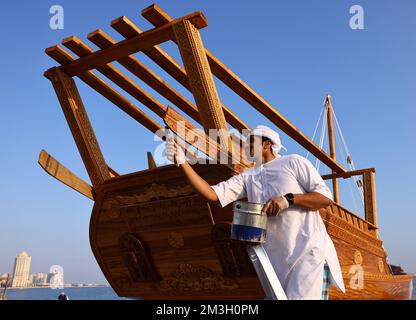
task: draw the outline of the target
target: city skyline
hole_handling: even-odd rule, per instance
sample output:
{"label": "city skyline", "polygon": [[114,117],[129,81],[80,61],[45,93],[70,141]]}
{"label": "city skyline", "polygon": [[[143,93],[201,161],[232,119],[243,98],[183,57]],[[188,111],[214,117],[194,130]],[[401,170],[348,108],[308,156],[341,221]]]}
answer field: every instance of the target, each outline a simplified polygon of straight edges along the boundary
{"label": "city skyline", "polygon": [[15,258],[14,266],[12,272],[0,270],[0,278],[2,287],[7,282],[9,288],[20,288],[43,287],[48,287],[55,288],[78,285],[79,286],[95,286],[108,285],[106,284],[100,284],[88,282],[82,283],[68,283],[64,281],[64,270],[62,266],[56,265],[52,265],[47,273],[40,271],[33,273],[30,272],[31,261],[32,257],[23,249]]}

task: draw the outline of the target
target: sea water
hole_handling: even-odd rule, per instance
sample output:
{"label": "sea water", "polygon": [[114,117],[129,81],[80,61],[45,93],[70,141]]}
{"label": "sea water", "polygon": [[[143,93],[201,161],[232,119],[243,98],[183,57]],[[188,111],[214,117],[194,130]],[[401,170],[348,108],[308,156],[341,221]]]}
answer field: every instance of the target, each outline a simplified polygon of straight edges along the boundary
{"label": "sea water", "polygon": [[[8,300],[56,300],[61,292],[64,292],[68,296],[70,300],[124,300],[128,298],[119,297],[111,287],[83,287],[81,288],[70,288],[60,289],[40,288],[18,289],[7,289],[6,295]],[[416,278],[413,282],[413,300],[416,300]]]}
{"label": "sea water", "polygon": [[6,294],[7,300],[57,300],[60,293],[64,292],[70,300],[120,300],[127,299],[118,296],[114,290],[110,287],[69,287],[62,289],[40,288],[14,289],[7,289]]}

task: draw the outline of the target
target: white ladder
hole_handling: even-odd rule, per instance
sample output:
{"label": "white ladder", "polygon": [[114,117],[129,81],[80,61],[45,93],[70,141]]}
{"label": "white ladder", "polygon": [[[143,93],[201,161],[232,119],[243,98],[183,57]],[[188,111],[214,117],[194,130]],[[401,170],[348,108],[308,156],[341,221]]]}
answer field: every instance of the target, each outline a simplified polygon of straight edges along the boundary
{"label": "white ladder", "polygon": [[246,245],[247,251],[255,269],[259,279],[266,294],[266,299],[279,300],[287,300],[287,297],[271,263],[266,251],[262,245],[258,244],[259,245]]}

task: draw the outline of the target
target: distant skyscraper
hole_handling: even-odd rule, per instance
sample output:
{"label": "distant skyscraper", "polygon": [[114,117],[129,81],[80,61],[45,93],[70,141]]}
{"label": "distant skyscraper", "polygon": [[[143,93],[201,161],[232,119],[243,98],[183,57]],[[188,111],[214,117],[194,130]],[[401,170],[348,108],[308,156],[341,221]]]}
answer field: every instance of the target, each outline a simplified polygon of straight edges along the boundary
{"label": "distant skyscraper", "polygon": [[27,252],[23,251],[16,257],[14,265],[12,284],[12,287],[26,287],[28,284],[30,272],[30,268],[31,258],[28,254]]}
{"label": "distant skyscraper", "polygon": [[33,284],[36,285],[46,285],[47,283],[47,274],[39,272],[31,276],[33,276]]}

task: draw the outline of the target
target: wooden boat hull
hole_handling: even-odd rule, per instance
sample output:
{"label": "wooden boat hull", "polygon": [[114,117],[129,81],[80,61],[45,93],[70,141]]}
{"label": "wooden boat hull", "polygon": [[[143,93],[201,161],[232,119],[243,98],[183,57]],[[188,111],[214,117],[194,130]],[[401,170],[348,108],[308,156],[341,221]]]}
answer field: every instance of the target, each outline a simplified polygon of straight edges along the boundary
{"label": "wooden boat hull", "polygon": [[[180,171],[175,166],[171,165],[146,170],[114,178],[107,182],[98,190],[90,224],[90,243],[97,261],[105,276],[119,296],[149,299],[264,299],[264,293],[245,250],[245,244],[230,239],[232,215],[232,205],[223,208],[206,202],[193,191]],[[334,206],[320,212],[337,249],[344,276],[347,292],[343,294],[335,288],[330,290],[330,299],[411,299],[413,275],[393,275],[388,265],[382,243],[362,221],[355,221],[344,208]],[[195,165],[194,169],[212,185],[230,176],[231,170],[221,165]],[[357,270],[363,270],[364,279],[362,287],[357,288]]]}

